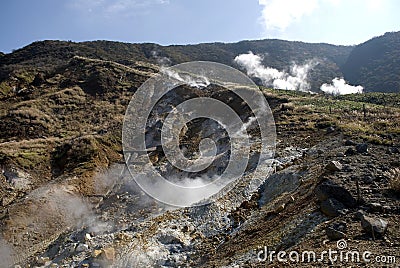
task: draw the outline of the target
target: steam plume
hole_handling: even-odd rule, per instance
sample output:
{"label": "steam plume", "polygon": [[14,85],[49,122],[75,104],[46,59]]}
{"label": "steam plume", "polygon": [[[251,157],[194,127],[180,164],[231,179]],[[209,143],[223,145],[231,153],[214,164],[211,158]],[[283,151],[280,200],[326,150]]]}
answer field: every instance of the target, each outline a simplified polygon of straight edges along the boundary
{"label": "steam plume", "polygon": [[151,52],[152,57],[156,60],[158,65],[163,66],[169,66],[171,65],[171,61],[168,57],[162,56],[159,55],[159,52],[158,52],[154,50],[152,51]]}
{"label": "steam plume", "polygon": [[208,78],[204,76],[200,76],[196,75],[197,76],[181,73],[183,74],[174,71],[170,69],[162,67],[161,72],[172,78],[189,85],[189,86],[198,88],[202,88],[206,87],[211,84]]}
{"label": "steam plume", "polygon": [[358,86],[354,86],[347,84],[345,80],[342,78],[335,78],[332,80],[332,84],[324,84],[319,88],[324,92],[330,94],[336,95],[340,95],[358,93],[362,93],[363,91],[363,87],[359,85]]}
{"label": "steam plume", "polygon": [[196,77],[192,75],[181,73],[176,72],[168,68],[171,64],[172,62],[170,58],[164,56],[160,56],[159,52],[158,52],[154,50],[151,53],[152,57],[157,61],[157,63],[160,67],[160,71],[164,74],[179,81],[189,85],[189,86],[198,88],[202,88],[207,87],[210,83],[207,77],[203,76],[196,76]]}
{"label": "steam plume", "polygon": [[290,74],[284,71],[280,71],[274,68],[268,67],[264,67],[261,62],[262,62],[262,57],[254,54],[250,51],[249,53],[245,54],[238,55],[234,60],[237,64],[246,69],[248,75],[259,78],[265,86],[271,86],[276,89],[297,90],[303,91],[307,91],[311,88],[307,80],[308,72],[318,63],[314,60],[310,60],[303,65],[293,64],[290,70]]}

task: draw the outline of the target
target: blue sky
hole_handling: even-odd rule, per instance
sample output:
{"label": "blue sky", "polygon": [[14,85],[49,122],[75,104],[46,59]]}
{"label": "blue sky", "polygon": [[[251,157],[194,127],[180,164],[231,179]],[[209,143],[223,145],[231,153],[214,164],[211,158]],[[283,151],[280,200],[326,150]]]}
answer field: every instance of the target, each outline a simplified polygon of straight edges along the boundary
{"label": "blue sky", "polygon": [[13,49],[19,48],[37,40],[54,39],[80,41],[89,40],[114,40],[126,42],[153,42],[165,45],[172,44],[183,44],[220,41],[225,42],[232,42],[248,39],[276,38],[309,42],[323,42],[347,45],[360,43],[389,31],[400,31],[400,2],[396,0],[201,0],[2,0],[0,4],[0,51],[9,52]]}

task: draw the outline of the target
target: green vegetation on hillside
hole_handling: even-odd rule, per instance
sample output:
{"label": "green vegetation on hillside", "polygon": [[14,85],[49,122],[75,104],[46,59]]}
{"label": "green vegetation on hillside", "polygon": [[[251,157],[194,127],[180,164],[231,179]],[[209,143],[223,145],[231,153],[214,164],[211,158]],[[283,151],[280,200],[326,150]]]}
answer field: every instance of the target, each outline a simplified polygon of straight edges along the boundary
{"label": "green vegetation on hillside", "polygon": [[[293,91],[275,90],[262,88],[268,99],[279,99],[282,104],[279,111],[283,113],[280,117],[280,121],[276,121],[278,128],[282,125],[286,126],[295,125],[299,125],[303,129],[310,129],[319,128],[324,129],[330,127],[339,130],[345,135],[352,137],[358,137],[370,142],[377,144],[387,144],[392,145],[397,143],[400,135],[400,93],[389,94],[385,93],[377,93],[355,94],[339,96],[335,96],[305,93]],[[381,100],[387,100],[386,103]]]}

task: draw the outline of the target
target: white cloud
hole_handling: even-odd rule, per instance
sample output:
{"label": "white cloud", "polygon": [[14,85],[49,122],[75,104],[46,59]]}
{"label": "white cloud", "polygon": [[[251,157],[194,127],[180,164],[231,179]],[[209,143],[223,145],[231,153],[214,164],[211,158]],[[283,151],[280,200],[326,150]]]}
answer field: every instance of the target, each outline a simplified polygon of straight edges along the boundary
{"label": "white cloud", "polygon": [[391,8],[391,6],[399,4],[398,3],[398,2],[387,0],[366,0],[366,1],[362,3],[367,10],[368,11],[371,13],[381,12],[383,13]]}
{"label": "white cloud", "polygon": [[386,3],[385,2],[387,1],[383,0],[367,0],[365,4],[368,10],[372,11],[376,11],[383,8]]}
{"label": "white cloud", "polygon": [[335,78],[332,80],[332,84],[324,84],[319,88],[324,92],[330,94],[336,95],[340,95],[358,93],[362,93],[363,91],[363,87],[358,85],[359,86],[354,86],[347,84],[345,80],[342,78]]}
{"label": "white cloud", "polygon": [[332,5],[336,7],[340,5],[342,1],[343,0],[324,0],[327,2]]}
{"label": "white cloud", "polygon": [[291,24],[299,20],[304,16],[311,14],[318,6],[318,0],[259,0],[259,4],[263,6],[261,20],[267,30],[272,29],[277,29],[283,31]]}
{"label": "white cloud", "polygon": [[294,63],[291,68],[289,73],[284,71],[280,71],[274,68],[268,67],[264,67],[262,64],[262,60],[261,56],[253,54],[250,50],[250,53],[238,55],[234,60],[237,64],[246,69],[247,74],[250,76],[259,78],[265,86],[272,86],[273,88],[280,89],[294,90],[307,91],[310,89],[310,86],[307,79],[308,73],[317,63],[314,59],[307,62],[303,65],[298,65]]}
{"label": "white cloud", "polygon": [[[260,20],[266,30],[274,30],[285,31],[292,23],[300,22],[302,18],[311,15],[318,10],[321,6],[326,5],[331,7],[336,8],[340,7],[345,1],[341,0],[259,0],[259,4],[263,7],[261,14]],[[388,0],[367,0],[367,6],[381,6],[383,2]],[[360,2],[360,7],[365,6],[364,2]]]}

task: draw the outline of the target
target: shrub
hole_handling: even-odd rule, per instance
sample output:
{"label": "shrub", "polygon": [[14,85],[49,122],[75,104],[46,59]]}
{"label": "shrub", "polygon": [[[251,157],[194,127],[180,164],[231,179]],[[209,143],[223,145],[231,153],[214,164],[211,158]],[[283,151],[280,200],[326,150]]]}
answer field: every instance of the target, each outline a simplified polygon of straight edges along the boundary
{"label": "shrub", "polygon": [[385,176],[389,179],[389,188],[398,193],[400,193],[400,168],[395,168],[385,172]]}

